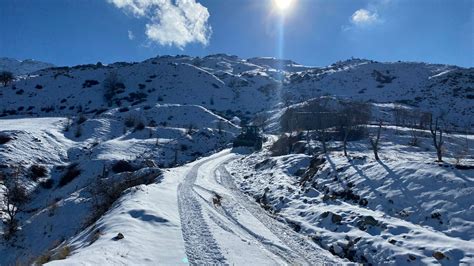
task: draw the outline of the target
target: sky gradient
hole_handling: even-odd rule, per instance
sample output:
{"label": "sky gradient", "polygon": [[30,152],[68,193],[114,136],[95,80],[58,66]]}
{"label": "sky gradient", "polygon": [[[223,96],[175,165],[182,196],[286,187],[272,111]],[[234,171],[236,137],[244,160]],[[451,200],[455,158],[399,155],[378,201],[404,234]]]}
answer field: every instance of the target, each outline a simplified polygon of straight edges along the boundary
{"label": "sky gradient", "polygon": [[[352,57],[366,58],[381,61],[421,61],[433,63],[453,64],[468,67],[474,66],[474,1],[470,0],[295,0],[291,9],[283,14],[276,11],[272,0],[196,0],[148,0],[150,5],[137,7],[130,5],[134,0],[0,0],[0,24],[5,30],[0,36],[0,57],[11,57],[19,59],[31,58],[59,65],[72,65],[98,62],[109,63],[117,61],[139,61],[158,55],[173,54],[185,54],[200,56],[217,53],[233,54],[245,58],[257,56],[284,57],[306,65],[323,66]],[[181,18],[183,26],[193,22],[192,29],[174,28]]]}

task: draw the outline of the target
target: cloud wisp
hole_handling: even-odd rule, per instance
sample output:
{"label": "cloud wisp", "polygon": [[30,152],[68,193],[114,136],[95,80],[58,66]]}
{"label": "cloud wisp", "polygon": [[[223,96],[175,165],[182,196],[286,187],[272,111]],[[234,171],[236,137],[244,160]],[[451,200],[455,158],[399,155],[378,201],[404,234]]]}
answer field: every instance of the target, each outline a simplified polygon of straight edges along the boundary
{"label": "cloud wisp", "polygon": [[134,33],[132,31],[128,30],[128,36],[129,40],[134,40],[135,38]]}
{"label": "cloud wisp", "polygon": [[164,46],[175,46],[182,49],[187,45],[191,43],[199,43],[203,45],[208,45],[212,33],[212,29],[208,22],[210,15],[208,9],[194,0],[107,0],[117,7],[139,18],[144,18],[148,20],[145,30],[145,33],[149,40]]}
{"label": "cloud wisp", "polygon": [[372,12],[366,9],[360,9],[356,11],[355,11],[351,17],[351,21],[354,25],[359,26],[370,25],[375,23],[379,21],[379,17],[377,13],[376,12]]}

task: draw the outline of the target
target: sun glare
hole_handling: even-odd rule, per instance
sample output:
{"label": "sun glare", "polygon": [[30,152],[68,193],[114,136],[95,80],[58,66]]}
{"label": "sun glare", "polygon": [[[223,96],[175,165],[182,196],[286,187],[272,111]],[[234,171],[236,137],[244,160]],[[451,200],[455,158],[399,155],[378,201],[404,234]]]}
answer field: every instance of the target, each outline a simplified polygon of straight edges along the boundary
{"label": "sun glare", "polygon": [[285,11],[289,9],[292,5],[294,1],[295,0],[273,0],[274,4],[278,10],[283,11]]}

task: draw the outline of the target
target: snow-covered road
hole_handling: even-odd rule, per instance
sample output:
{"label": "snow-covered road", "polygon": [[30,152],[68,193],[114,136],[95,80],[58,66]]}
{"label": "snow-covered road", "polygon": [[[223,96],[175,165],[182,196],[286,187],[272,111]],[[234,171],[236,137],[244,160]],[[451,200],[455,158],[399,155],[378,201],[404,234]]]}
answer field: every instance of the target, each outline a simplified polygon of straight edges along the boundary
{"label": "snow-covered road", "polygon": [[[155,184],[143,185],[122,197],[110,211],[106,214],[92,227],[70,240],[68,244],[72,250],[71,255],[65,260],[52,261],[51,264],[64,265],[128,265],[132,264],[147,265],[207,265],[211,264],[248,265],[307,265],[334,264],[342,261],[319,247],[308,238],[297,233],[287,225],[271,217],[252,199],[243,194],[236,188],[233,178],[226,169],[226,164],[240,159],[242,155],[225,150],[187,165],[165,170],[163,177]],[[214,205],[212,198],[219,194],[222,198],[220,205]],[[98,239],[91,242],[91,236],[99,228],[101,233]],[[112,240],[119,232],[124,235],[124,239],[117,241]]]}
{"label": "snow-covered road", "polygon": [[[307,238],[295,232],[286,225],[268,216],[263,209],[242,193],[235,186],[231,176],[225,168],[225,164],[240,157],[240,155],[225,150],[208,158],[203,159],[196,163],[186,172],[186,176],[179,186],[178,193],[179,208],[183,235],[187,257],[191,264],[210,264],[221,263],[243,265],[266,265],[285,264],[310,265],[338,262],[328,252],[320,248]],[[212,198],[219,194],[222,198],[220,206],[213,204]]]}

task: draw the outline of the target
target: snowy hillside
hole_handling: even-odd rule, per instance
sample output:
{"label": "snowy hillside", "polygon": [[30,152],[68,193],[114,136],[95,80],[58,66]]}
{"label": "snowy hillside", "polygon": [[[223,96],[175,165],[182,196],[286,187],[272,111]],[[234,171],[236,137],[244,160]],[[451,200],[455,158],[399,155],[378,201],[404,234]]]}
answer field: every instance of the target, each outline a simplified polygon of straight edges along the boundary
{"label": "snowy hillside", "polygon": [[256,58],[245,60],[234,56],[220,55],[214,55],[202,58],[197,58],[184,56],[172,57],[158,57],[138,63],[116,63],[108,66],[98,65],[84,65],[73,67],[56,68],[40,71],[37,76],[19,80],[1,91],[2,101],[0,107],[3,116],[17,115],[24,116],[33,116],[74,115],[80,110],[91,113],[107,107],[103,99],[103,82],[112,72],[117,74],[124,86],[115,99],[116,104],[163,103],[172,103],[200,105],[231,118],[236,115],[242,119],[250,118],[256,113],[273,109],[282,104],[289,104],[324,95],[332,95],[340,97],[382,103],[397,103],[417,108],[424,112],[444,113],[453,126],[461,128],[472,127],[473,123],[472,118],[474,94],[474,70],[444,65],[433,65],[421,63],[382,63],[365,60],[351,60],[320,68],[307,68],[290,61],[285,61],[268,58]]}
{"label": "snowy hillside", "polygon": [[[198,106],[166,105],[158,105],[143,109],[137,108],[126,111],[113,109],[93,118],[70,121],[66,118],[38,118],[6,119],[0,120],[1,134],[12,138],[0,147],[0,162],[3,178],[16,175],[29,193],[29,202],[23,207],[18,219],[25,222],[21,224],[21,237],[15,238],[15,245],[22,248],[5,249],[6,242],[0,252],[2,263],[9,264],[22,256],[27,261],[31,261],[57,245],[59,240],[73,236],[94,221],[96,216],[103,213],[94,213],[102,204],[96,205],[98,189],[108,183],[119,184],[130,182],[136,178],[122,173],[139,170],[133,174],[137,176],[137,184],[154,182],[160,171],[158,167],[162,168],[184,163],[219,149],[235,136],[236,126]],[[34,169],[44,169],[44,173],[39,174]],[[73,213],[74,219],[70,219]]]}
{"label": "snowy hillside", "polygon": [[[245,59],[223,54],[202,57],[162,56],[135,63],[118,62],[109,65],[95,64],[59,68],[37,62],[31,63],[5,59],[9,70],[23,75],[0,89],[0,204],[3,223],[0,227],[0,265],[44,263],[59,264],[215,264],[302,265],[355,263],[392,264],[474,264],[474,251],[471,244],[474,238],[473,157],[474,69],[453,66],[403,62],[385,63],[354,59],[323,67],[303,66],[293,61],[262,57]],[[256,152],[241,148],[229,149],[245,123],[253,123],[266,131],[264,149]],[[343,155],[338,120],[366,109],[370,110],[357,135],[349,137],[347,157]],[[444,162],[435,162],[436,155],[426,117],[443,117]],[[379,160],[374,160],[367,136],[375,135],[377,121],[383,121]],[[331,123],[322,136],[319,128],[306,129],[299,117],[310,115],[310,123],[327,115]],[[322,99],[326,103],[316,116],[313,107]],[[353,106],[351,112],[339,113],[346,105]],[[283,148],[276,155],[275,146],[282,143]]]}
{"label": "snowy hillside", "polygon": [[[349,157],[344,156],[340,148],[341,142],[331,142],[329,151],[326,155],[321,153],[321,146],[317,143],[312,143],[313,156],[301,153],[272,156],[268,150],[252,154],[240,160],[234,160],[228,168],[242,190],[276,217],[292,226],[294,230],[310,237],[317,243],[337,256],[362,263],[405,265],[403,264],[418,264],[469,265],[474,264],[474,214],[473,204],[474,174],[474,136],[452,135],[446,141],[449,158],[445,159],[445,163],[434,163],[435,154],[428,132],[421,133],[418,146],[409,145],[411,138],[410,129],[390,127],[382,132],[381,161],[374,160],[367,140],[351,142],[349,146]],[[468,156],[461,164],[471,165],[470,169],[456,167],[456,153],[465,147],[469,147]]]}
{"label": "snowy hillside", "polygon": [[33,60],[29,59],[25,60],[18,60],[10,58],[3,57],[1,58],[0,59],[0,71],[7,71],[11,72],[16,76],[25,75],[42,69],[54,67],[54,65],[52,64],[47,63]]}

